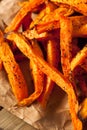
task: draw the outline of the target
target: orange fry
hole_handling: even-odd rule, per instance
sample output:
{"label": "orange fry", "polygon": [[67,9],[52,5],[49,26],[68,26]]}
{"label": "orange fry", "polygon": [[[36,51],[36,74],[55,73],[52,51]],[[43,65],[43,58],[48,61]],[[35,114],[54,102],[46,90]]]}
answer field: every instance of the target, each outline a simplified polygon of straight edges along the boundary
{"label": "orange fry", "polygon": [[[33,78],[34,82],[35,90],[29,97],[24,99],[20,102],[17,104],[20,106],[24,106],[29,105],[37,99],[41,94],[43,90],[44,84],[44,73],[39,69],[38,65],[35,64],[33,60],[33,59],[30,58],[30,68],[32,69],[32,73],[31,71]],[[41,50],[38,44],[34,41],[32,41],[32,47],[35,48],[35,49],[39,55],[40,56],[43,58],[43,55]]]}
{"label": "orange fry", "polygon": [[87,45],[85,45],[83,49],[78,52],[76,56],[72,59],[71,64],[71,70],[73,71],[75,67],[79,65],[84,61],[87,56]]}
{"label": "orange fry", "polygon": [[45,0],[31,0],[31,1],[27,3],[27,1],[24,5],[23,7],[22,5],[22,7],[14,18],[10,24],[5,30],[6,33],[14,30],[17,30],[22,22],[23,18],[27,15],[27,13],[32,11],[34,9],[41,4],[45,2]]}
{"label": "orange fry", "polygon": [[70,64],[72,57],[72,53],[71,55],[72,49],[72,32],[73,28],[72,25],[72,21],[66,17],[61,17],[60,22],[60,43],[61,55],[61,59],[62,69],[65,76],[69,78],[71,70],[70,68]]}
{"label": "orange fry", "polygon": [[68,94],[68,101],[69,103],[71,116],[74,127],[75,130],[82,130],[82,124],[80,120],[78,119],[77,114],[79,108],[77,99],[75,93],[73,89],[73,87],[69,80],[64,77],[65,76],[61,74],[63,73],[61,73],[54,67],[50,65],[46,62],[45,61],[44,59],[40,57],[36,51],[29,43],[29,41],[27,44],[27,40],[23,37],[22,36],[22,35],[14,33],[10,33],[12,34],[8,35],[8,39],[9,39],[15,42],[17,46],[24,55],[25,53],[25,57],[26,55],[30,60],[30,58],[33,59],[33,60],[38,66],[41,70],[43,72],[48,76],[63,90]]}
{"label": "orange fry", "polygon": [[[51,40],[49,40],[47,44],[47,62],[53,66],[57,68],[58,68],[58,64],[60,60],[59,54],[60,56],[59,52],[60,54],[59,49],[59,40],[57,39],[58,40],[53,39]],[[45,87],[41,96],[40,97],[40,101],[39,99],[41,106],[42,104],[43,108],[46,108],[47,103],[49,99],[51,93],[55,84],[54,83],[47,75],[46,83]]]}
{"label": "orange fry", "polygon": [[0,45],[0,57],[3,63],[5,69],[8,75],[8,78],[10,82],[12,89],[13,92],[15,96],[18,101],[18,102],[22,100],[27,97],[28,97],[28,89],[22,73],[20,69],[18,64],[17,64],[15,60],[12,52],[9,46],[8,47],[8,43],[4,42],[1,42]]}
{"label": "orange fry", "polygon": [[72,25],[72,21],[66,17],[62,16],[61,15],[60,24],[60,43],[61,57],[61,63],[63,72],[65,77],[69,79],[73,85],[73,86],[76,91],[76,86],[74,80],[73,74],[71,70],[71,66],[69,65],[71,65],[72,55],[72,33],[73,29]]}

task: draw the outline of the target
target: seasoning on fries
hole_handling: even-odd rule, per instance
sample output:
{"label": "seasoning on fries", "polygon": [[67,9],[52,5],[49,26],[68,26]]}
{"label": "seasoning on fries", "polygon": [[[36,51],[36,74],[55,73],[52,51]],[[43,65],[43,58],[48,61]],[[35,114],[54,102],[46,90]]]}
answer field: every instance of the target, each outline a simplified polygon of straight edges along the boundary
{"label": "seasoning on fries", "polygon": [[[3,63],[5,69],[8,74],[8,76],[13,92],[15,96],[18,100],[18,106],[27,106],[36,101],[46,108],[50,99],[50,96],[54,87],[57,86],[67,93],[71,117],[74,128],[74,130],[83,130],[83,122],[79,119],[78,112],[83,119],[87,118],[87,80],[86,82],[87,76],[87,42],[81,47],[78,39],[81,38],[87,38],[87,0],[75,0],[77,1],[69,0],[49,0],[51,1],[45,0],[29,0],[31,1],[26,1],[18,4],[22,7],[20,9],[10,24],[5,30],[7,37],[6,37],[16,49],[20,50],[22,54],[30,60],[30,67],[32,70],[31,76],[33,77],[34,86],[35,90],[31,95],[28,95],[27,85],[24,79],[18,64],[15,59],[15,53],[13,53],[10,47],[8,42],[6,42],[4,38],[4,34],[0,31],[0,69]],[[32,15],[34,12],[38,12],[36,16],[33,20]],[[18,29],[22,24],[22,31],[20,34]],[[81,95],[85,95],[83,101],[80,100]],[[20,76],[21,85],[18,80]],[[86,76],[86,80],[84,77],[84,72]],[[78,89],[81,92],[78,95]],[[18,78],[15,78],[15,74],[16,76]],[[15,70],[14,65],[16,68]],[[7,33],[10,32],[10,34]],[[44,50],[45,47],[45,52]]]}
{"label": "seasoning on fries", "polygon": [[[6,71],[8,76],[9,81],[12,87],[13,92],[17,100],[20,101],[27,97],[28,97],[28,88],[22,73],[20,68],[16,61],[15,60],[14,56],[7,42],[3,41],[1,41],[0,44],[0,57]],[[0,37],[2,38],[1,35]]]}

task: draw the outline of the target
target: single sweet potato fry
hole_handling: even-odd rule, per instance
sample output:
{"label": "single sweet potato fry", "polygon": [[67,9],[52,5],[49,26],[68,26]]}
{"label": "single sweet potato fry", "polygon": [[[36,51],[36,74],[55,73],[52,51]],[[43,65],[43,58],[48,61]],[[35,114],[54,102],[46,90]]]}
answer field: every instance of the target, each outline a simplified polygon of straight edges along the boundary
{"label": "single sweet potato fry", "polygon": [[0,57],[3,63],[3,65],[5,69],[8,76],[8,78],[10,82],[12,89],[13,92],[15,96],[18,101],[18,102],[22,100],[27,97],[28,97],[28,88],[25,81],[22,73],[20,69],[18,64],[17,64],[15,60],[12,52],[8,44],[9,43],[2,41],[4,42],[0,42]]}
{"label": "single sweet potato fry", "polygon": [[77,89],[76,86],[74,79],[73,72],[72,74],[71,67],[72,53],[72,33],[73,29],[72,22],[71,20],[64,16],[61,16],[60,21],[60,43],[61,57],[61,64],[63,73],[66,78],[68,78],[73,85],[75,91]]}
{"label": "single sweet potato fry", "polygon": [[[53,40],[49,40],[47,43],[47,62],[53,66],[57,68],[58,68],[58,65],[60,61],[60,55],[59,44],[59,40],[57,39],[51,39]],[[46,80],[46,86],[45,84],[44,89],[42,95],[40,96],[40,100],[39,100],[41,105],[42,105],[43,108],[46,108],[47,103],[49,99],[51,93],[55,84],[47,75]]]}
{"label": "single sweet potato fry", "polygon": [[73,28],[72,25],[72,21],[66,17],[62,16],[60,20],[60,44],[61,56],[61,60],[62,68],[64,75],[68,78],[69,78],[71,71],[70,64],[72,57],[72,32]]}
{"label": "single sweet potato fry", "polygon": [[73,71],[75,67],[79,65],[84,61],[87,56],[87,45],[85,45],[83,49],[78,52],[76,56],[72,59],[71,64],[71,70]]}

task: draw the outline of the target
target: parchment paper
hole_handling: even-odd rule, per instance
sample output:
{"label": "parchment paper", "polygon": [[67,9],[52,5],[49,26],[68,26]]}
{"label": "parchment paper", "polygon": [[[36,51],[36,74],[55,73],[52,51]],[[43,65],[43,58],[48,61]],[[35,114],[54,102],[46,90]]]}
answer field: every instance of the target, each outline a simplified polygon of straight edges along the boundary
{"label": "parchment paper", "polygon": [[[12,92],[11,87],[8,81],[6,73],[4,70],[1,70],[0,73],[0,106],[4,107],[6,109],[21,119],[22,119],[29,124],[36,128],[40,130],[73,130],[73,129],[69,112],[69,107],[67,101],[67,95],[57,86],[55,86],[55,87],[52,94],[51,95],[49,102],[46,109],[44,110],[43,110],[38,102],[34,102],[31,106],[27,107],[22,107],[18,108],[13,106],[16,104],[16,100]],[[19,9],[19,7],[17,4],[17,2],[20,0],[2,0],[0,3],[0,28],[3,30],[5,26],[9,24],[11,20],[15,15]],[[21,68],[25,76],[26,80],[27,83],[30,89],[29,91],[31,92],[32,88],[32,84],[30,75],[29,66],[28,67],[29,61],[19,63],[21,64]]]}

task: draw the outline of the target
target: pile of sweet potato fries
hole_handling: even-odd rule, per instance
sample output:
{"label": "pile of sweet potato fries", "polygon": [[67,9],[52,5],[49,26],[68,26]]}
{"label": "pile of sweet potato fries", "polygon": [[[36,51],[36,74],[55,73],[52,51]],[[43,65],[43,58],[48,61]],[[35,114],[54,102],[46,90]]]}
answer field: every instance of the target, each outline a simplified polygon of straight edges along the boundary
{"label": "pile of sweet potato fries", "polygon": [[[87,35],[87,0],[32,0],[19,3],[20,9],[12,21],[9,26],[7,26],[4,32],[0,31],[0,68],[1,70],[3,65],[7,73],[9,81],[12,87],[13,92],[18,102],[18,106],[28,106],[36,100],[45,108],[48,102],[54,86],[57,86],[67,93],[68,97],[68,102],[69,104],[71,117],[74,128],[74,130],[83,130],[82,122],[78,116],[78,111],[83,118],[87,118],[87,106],[86,108],[87,100],[86,98],[87,96],[87,45],[86,41]],[[31,69],[31,75],[33,79],[35,91],[30,95],[28,93],[28,87],[26,83],[18,62],[15,57],[15,51],[19,50],[19,60],[26,57],[29,59],[29,66]],[[20,27],[22,27],[22,32],[18,32]],[[82,96],[84,99],[80,100]],[[36,13],[35,17],[32,16]]]}

